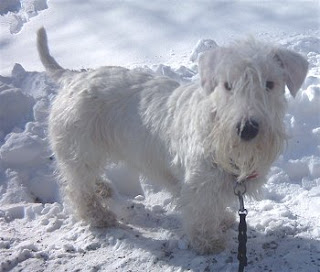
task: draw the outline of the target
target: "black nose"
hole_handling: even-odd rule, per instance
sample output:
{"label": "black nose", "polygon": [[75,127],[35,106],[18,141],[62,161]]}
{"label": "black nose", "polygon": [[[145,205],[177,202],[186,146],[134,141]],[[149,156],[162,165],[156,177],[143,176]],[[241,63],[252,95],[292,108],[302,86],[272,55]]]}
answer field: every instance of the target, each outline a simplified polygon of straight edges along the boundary
{"label": "black nose", "polygon": [[249,141],[255,138],[257,135],[259,131],[259,125],[255,120],[249,119],[244,124],[241,122],[240,121],[237,125],[237,132],[241,139],[245,141]]}

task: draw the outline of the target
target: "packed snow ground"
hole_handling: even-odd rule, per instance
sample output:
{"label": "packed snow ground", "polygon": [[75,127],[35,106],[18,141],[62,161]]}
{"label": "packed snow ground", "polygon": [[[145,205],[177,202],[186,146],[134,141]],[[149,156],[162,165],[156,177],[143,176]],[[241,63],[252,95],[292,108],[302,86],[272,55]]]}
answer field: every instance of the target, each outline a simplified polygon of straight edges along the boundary
{"label": "packed snow ground", "polygon": [[[188,59],[195,60],[198,52],[214,43],[208,39],[196,45],[198,33],[203,39],[211,36],[212,28],[196,29],[197,21],[190,22],[191,15],[203,13],[203,20],[209,19],[221,27],[222,14],[236,15],[230,6],[248,16],[240,15],[226,27],[227,34],[218,34],[218,44],[235,36],[236,21],[245,22],[258,18],[252,4],[215,4],[206,9],[204,4],[188,4],[184,14],[179,13],[178,3],[173,4],[168,16],[164,13],[168,8],[159,3],[152,9],[148,1],[142,1],[134,7],[132,2],[95,1],[90,5],[83,1],[59,1],[49,2],[37,0],[22,1],[4,1],[0,3],[1,24],[8,27],[0,30],[0,46],[1,70],[0,83],[0,271],[205,271],[237,271],[237,225],[229,233],[228,247],[224,252],[214,255],[198,255],[188,246],[188,242],[181,232],[179,215],[170,195],[132,171],[121,166],[114,166],[107,169],[108,176],[116,183],[124,199],[129,201],[122,211],[122,222],[120,228],[106,229],[92,229],[80,222],[76,222],[63,206],[55,174],[55,162],[49,147],[46,135],[48,110],[58,88],[43,72],[30,72],[31,68],[43,71],[35,53],[35,30],[43,24],[48,25],[48,33],[53,55],[56,49],[59,62],[69,68],[95,67],[100,65],[117,64],[146,69],[153,73],[169,76],[183,83],[197,80],[197,65]],[[248,267],[245,271],[302,272],[320,271],[320,44],[318,19],[313,16],[320,6],[311,1],[304,4],[304,13],[297,11],[301,6],[281,7],[274,3],[274,9],[267,9],[267,4],[260,4],[265,16],[259,22],[257,33],[260,38],[275,41],[306,56],[310,63],[310,71],[301,90],[295,99],[287,95],[289,106],[285,121],[290,137],[286,151],[272,167],[262,200],[246,200],[248,228]],[[106,25],[106,19],[116,23],[116,18],[133,13],[130,8],[140,12],[132,17],[137,21],[132,30],[148,21],[155,23],[137,34],[120,38],[120,44],[128,44],[125,48],[114,42],[116,33],[100,29],[96,37],[84,18],[69,19],[64,29],[59,22],[74,10],[81,10],[80,17],[87,11],[91,19],[95,16]],[[164,45],[164,36],[168,33],[182,39],[175,48],[173,38]],[[117,30],[124,30],[132,18],[119,23]],[[114,55],[108,63],[103,55],[109,50]],[[131,48],[129,37],[134,38],[135,43],[144,47]],[[101,7],[109,10],[110,18],[104,19]],[[164,30],[169,17],[176,25]],[[70,46],[80,42],[77,55]],[[292,25],[290,18],[299,18],[301,23]],[[197,30],[197,34],[186,40],[185,35]],[[216,21],[210,17],[210,10],[215,11]],[[165,60],[169,65],[152,65]],[[68,40],[68,35],[72,32],[74,41]],[[252,29],[243,27],[247,33],[253,33]],[[154,37],[159,38],[159,45],[155,45]],[[119,52],[114,52],[115,48],[124,56],[117,59]],[[86,51],[97,44],[97,50]],[[85,41],[81,44],[82,35],[86,35]],[[161,52],[162,57],[157,57],[155,52]],[[96,38],[101,37],[100,43],[96,44]],[[146,52],[141,49],[149,47],[150,51]],[[148,34],[151,30],[156,31],[153,35]],[[203,21],[198,24],[204,26]]]}

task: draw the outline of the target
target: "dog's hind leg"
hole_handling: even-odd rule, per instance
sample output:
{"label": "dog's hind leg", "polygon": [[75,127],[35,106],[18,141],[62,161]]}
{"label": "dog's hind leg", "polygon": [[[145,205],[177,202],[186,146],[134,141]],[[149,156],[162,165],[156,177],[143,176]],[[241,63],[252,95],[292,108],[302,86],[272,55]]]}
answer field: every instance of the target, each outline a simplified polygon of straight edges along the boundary
{"label": "dog's hind leg", "polygon": [[62,167],[60,159],[60,170],[63,177],[66,181],[65,191],[67,198],[71,203],[71,207],[76,216],[93,226],[98,227],[108,227],[116,224],[116,216],[109,210],[108,201],[113,195],[113,191],[109,183],[100,177],[98,169],[93,169],[89,165],[83,164],[74,165],[69,163],[63,163]]}
{"label": "dog's hind leg", "polygon": [[75,88],[65,89],[60,92],[53,103],[49,119],[49,137],[51,146],[56,157],[59,171],[61,176],[61,180],[65,181],[65,190],[66,200],[70,202],[72,211],[76,216],[97,227],[112,226],[116,224],[116,216],[109,210],[112,193],[111,185],[108,181],[104,181],[104,188],[106,192],[103,199],[99,185],[103,180],[102,175],[104,172],[108,156],[108,149],[107,140],[103,139],[104,133],[100,130],[103,125],[102,117],[98,114],[97,108],[102,108],[101,104],[97,105],[96,99],[88,92],[84,91],[79,93],[80,86],[72,86]]}
{"label": "dog's hind leg", "polygon": [[102,176],[105,166],[107,153],[104,147],[96,143],[92,137],[79,125],[76,130],[74,125],[71,130],[63,126],[63,122],[52,119],[49,127],[51,144],[56,157],[61,177],[65,182],[65,188],[66,200],[70,202],[73,213],[79,218],[84,220],[93,226],[102,227],[112,226],[116,224],[116,216],[110,211],[108,203],[111,199],[113,192],[111,185],[107,180],[103,180]]}

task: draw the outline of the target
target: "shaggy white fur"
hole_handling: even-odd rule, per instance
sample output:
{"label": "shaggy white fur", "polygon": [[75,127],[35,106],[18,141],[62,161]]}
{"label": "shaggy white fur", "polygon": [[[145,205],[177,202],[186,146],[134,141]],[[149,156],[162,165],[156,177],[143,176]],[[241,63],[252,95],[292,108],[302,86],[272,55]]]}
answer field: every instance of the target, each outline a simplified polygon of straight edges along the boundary
{"label": "shaggy white fur", "polygon": [[102,67],[97,70],[78,72],[63,69],[49,54],[45,29],[38,30],[38,50],[42,62],[49,74],[61,84],[61,89],[53,103],[49,121],[49,138],[56,157],[61,176],[67,182],[66,191],[76,215],[95,226],[111,226],[116,224],[116,216],[109,208],[109,203],[115,193],[110,182],[101,177],[107,163],[123,161],[152,179],[167,181],[168,187],[179,191],[183,225],[194,249],[201,253],[222,251],[225,245],[225,232],[233,223],[234,215],[226,209],[236,198],[233,191],[235,180],[241,182],[254,173],[254,177],[246,181],[248,196],[257,194],[272,163],[282,150],[286,137],[283,122],[286,106],[284,94],[286,84],[293,96],[297,93],[307,73],[308,63],[302,56],[291,51],[271,46],[252,40],[236,43],[227,48],[217,47],[200,56],[199,65],[201,85],[192,84],[181,86],[173,80],[119,67]]}

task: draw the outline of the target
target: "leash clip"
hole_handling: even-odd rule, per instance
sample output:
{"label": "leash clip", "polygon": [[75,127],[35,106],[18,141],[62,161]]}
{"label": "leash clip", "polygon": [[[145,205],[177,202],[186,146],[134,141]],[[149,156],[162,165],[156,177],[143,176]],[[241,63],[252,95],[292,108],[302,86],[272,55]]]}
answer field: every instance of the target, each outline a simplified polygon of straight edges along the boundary
{"label": "leash clip", "polygon": [[244,203],[243,196],[246,192],[246,186],[244,182],[235,182],[234,190],[234,194],[237,196],[238,196],[240,206],[239,213],[240,214],[247,214],[247,210],[244,207]]}

